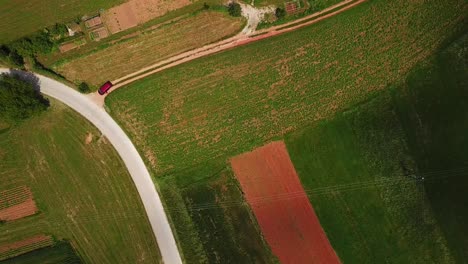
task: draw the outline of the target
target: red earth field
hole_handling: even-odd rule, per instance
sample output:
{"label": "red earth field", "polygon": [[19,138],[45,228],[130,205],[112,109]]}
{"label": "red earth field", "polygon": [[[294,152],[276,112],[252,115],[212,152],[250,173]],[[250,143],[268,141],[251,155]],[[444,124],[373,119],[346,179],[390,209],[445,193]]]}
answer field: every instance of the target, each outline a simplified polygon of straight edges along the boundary
{"label": "red earth field", "polygon": [[20,186],[15,188],[3,191],[0,192],[0,220],[10,221],[22,218],[31,215],[35,214],[38,210],[35,203],[30,189],[26,186]]}
{"label": "red earth field", "polygon": [[262,232],[273,252],[279,259],[281,263],[340,263],[339,259],[329,242],[325,234],[302,186],[283,142],[274,142],[248,153],[242,154],[231,159],[231,165],[245,195],[246,200],[250,205],[256,217]]}

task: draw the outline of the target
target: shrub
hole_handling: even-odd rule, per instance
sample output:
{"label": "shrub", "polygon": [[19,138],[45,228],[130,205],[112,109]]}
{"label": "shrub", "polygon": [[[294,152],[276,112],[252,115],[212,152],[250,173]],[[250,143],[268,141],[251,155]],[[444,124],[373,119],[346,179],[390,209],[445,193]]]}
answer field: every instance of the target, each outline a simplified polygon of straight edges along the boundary
{"label": "shrub", "polygon": [[82,93],[87,93],[91,91],[91,90],[88,84],[84,82],[81,82],[78,87],[78,90]]}
{"label": "shrub", "polygon": [[228,6],[228,11],[230,15],[236,17],[240,17],[242,14],[242,10],[240,4],[235,2],[230,2]]}
{"label": "shrub", "polygon": [[286,16],[286,12],[285,9],[281,8],[277,7],[279,8],[276,8],[275,13],[275,17],[276,15],[277,19],[281,19],[285,17]]}
{"label": "shrub", "polygon": [[23,68],[24,64],[24,62],[23,57],[22,57],[14,50],[10,50],[7,46],[3,45],[1,45],[0,48],[0,58],[8,64],[13,66],[14,67]]}

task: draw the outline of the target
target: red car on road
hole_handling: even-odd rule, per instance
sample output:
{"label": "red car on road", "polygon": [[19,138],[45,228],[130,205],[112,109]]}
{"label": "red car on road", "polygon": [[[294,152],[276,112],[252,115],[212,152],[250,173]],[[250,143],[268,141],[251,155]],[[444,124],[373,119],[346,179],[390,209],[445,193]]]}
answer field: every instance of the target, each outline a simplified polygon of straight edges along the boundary
{"label": "red car on road", "polygon": [[98,93],[101,95],[103,95],[109,91],[109,89],[114,85],[109,81],[108,81],[105,83],[99,88]]}

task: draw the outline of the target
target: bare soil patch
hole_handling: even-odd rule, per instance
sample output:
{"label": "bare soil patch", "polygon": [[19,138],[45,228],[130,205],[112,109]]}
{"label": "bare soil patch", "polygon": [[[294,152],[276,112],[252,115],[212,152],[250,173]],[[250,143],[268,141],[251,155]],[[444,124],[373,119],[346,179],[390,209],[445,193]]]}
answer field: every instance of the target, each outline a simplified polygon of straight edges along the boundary
{"label": "bare soil patch", "polygon": [[137,26],[138,24],[142,24],[155,18],[163,15],[170,11],[183,7],[191,3],[191,0],[174,0],[170,1],[164,0],[131,0],[118,6],[111,8],[103,13],[104,20],[109,29],[112,34]]}
{"label": "bare soil patch", "polygon": [[134,27],[138,25],[138,21],[137,17],[128,2],[127,3],[114,7],[104,12],[103,17],[107,26],[109,30],[112,34]]}
{"label": "bare soil patch", "polygon": [[30,190],[27,186],[21,186],[16,188],[11,189],[0,192],[0,220],[10,221],[22,218],[31,215],[35,214],[38,210],[34,201],[32,194]]}
{"label": "bare soil patch", "polygon": [[247,201],[251,207],[263,233],[274,254],[278,257],[281,263],[340,263],[339,259],[329,242],[302,186],[283,142],[274,142],[248,153],[242,154],[231,159],[232,168],[241,186]]}

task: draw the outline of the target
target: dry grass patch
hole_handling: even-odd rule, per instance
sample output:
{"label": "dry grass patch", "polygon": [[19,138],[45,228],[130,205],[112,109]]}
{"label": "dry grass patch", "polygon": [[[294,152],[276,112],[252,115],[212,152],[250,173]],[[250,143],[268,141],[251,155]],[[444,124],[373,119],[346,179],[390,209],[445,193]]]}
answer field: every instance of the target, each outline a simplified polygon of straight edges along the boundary
{"label": "dry grass patch", "polygon": [[145,67],[169,57],[233,35],[241,29],[242,25],[242,20],[229,17],[225,14],[216,12],[202,12],[197,15],[189,17],[172,24],[166,25],[147,31],[142,32],[137,36],[131,39],[116,44],[110,47],[70,61],[55,67],[57,71],[68,79],[73,81],[84,80],[96,85],[100,85],[103,81],[112,80],[133,72],[138,69]]}

